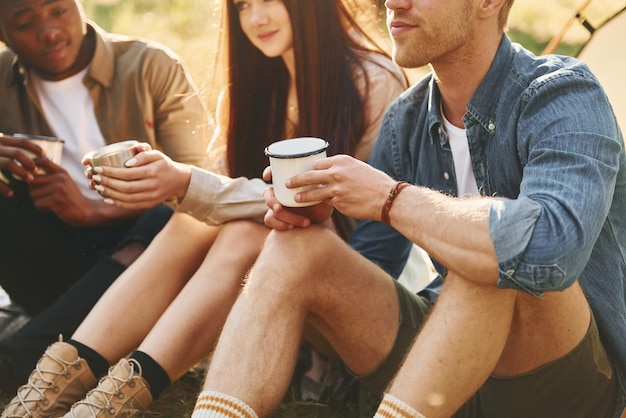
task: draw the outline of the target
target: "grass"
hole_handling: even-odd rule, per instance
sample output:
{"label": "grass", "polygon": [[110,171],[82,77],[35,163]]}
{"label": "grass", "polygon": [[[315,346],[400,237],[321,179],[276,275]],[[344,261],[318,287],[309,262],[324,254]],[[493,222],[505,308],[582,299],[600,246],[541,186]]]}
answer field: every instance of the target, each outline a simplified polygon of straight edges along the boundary
{"label": "grass", "polygon": [[[333,392],[327,387],[323,389],[319,401],[301,400],[300,391],[295,383],[291,385],[282,402],[279,406],[268,418],[371,418],[380,400],[352,381],[351,383],[344,386],[341,391]],[[202,362],[190,370],[181,378],[168,387],[150,406],[147,411],[133,415],[136,418],[182,418],[191,416],[197,395],[201,391],[204,380],[204,374],[206,362]],[[1,394],[0,399],[0,411],[4,408],[12,398],[13,394]]]}
{"label": "grass", "polygon": [[[279,406],[268,418],[371,418],[378,404],[378,398],[352,380],[339,390],[334,392],[327,386],[322,388],[319,401],[302,400],[298,386],[294,381]],[[140,418],[164,417],[162,418],[187,417],[191,415],[197,394],[201,391],[204,376],[205,364],[199,364],[167,389],[158,399],[154,401],[149,410],[139,415]],[[336,370],[338,363],[334,363],[330,368]],[[266,383],[271,386],[271,379]]]}

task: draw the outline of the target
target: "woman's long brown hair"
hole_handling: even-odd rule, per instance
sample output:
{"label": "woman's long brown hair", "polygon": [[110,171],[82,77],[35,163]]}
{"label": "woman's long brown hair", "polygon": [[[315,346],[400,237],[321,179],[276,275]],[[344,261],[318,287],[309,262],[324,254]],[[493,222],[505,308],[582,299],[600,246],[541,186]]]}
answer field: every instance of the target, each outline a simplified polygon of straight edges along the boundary
{"label": "woman's long brown hair", "polygon": [[[384,54],[356,23],[344,0],[283,0],[291,19],[295,60],[299,117],[294,136],[314,136],[323,138],[330,143],[328,154],[345,153],[353,154],[367,127],[365,102],[370,85],[366,84],[365,94],[359,91],[354,73],[363,73],[363,53],[367,48],[354,41],[355,36],[369,42],[373,51]],[[237,11],[232,0],[225,0],[221,38],[221,53],[228,51],[222,62],[226,64],[229,108],[227,114],[227,158],[230,177],[260,177],[263,169],[268,165],[264,152],[264,147],[277,140],[284,139],[287,109],[289,75],[281,57],[268,58],[252,45],[241,30]]]}

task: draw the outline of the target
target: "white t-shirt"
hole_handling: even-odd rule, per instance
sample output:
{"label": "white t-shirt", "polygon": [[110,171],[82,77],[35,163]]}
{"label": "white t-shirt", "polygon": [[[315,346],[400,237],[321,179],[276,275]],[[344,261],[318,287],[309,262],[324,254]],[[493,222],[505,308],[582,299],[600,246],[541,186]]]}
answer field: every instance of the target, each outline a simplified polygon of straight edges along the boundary
{"label": "white t-shirt", "polygon": [[87,152],[105,145],[105,141],[99,128],[94,112],[94,105],[88,90],[83,83],[84,76],[88,72],[88,67],[76,75],[60,81],[48,81],[42,79],[32,72],[30,76],[35,87],[38,92],[45,117],[56,137],[64,140],[64,145],[61,166],[66,170],[86,197],[94,199],[98,197],[96,193],[88,188],[88,181],[84,175],[84,167],[81,163],[82,158]]}
{"label": "white t-shirt", "polygon": [[468,143],[467,139],[466,130],[455,126],[443,117],[445,128],[449,138],[449,142],[453,158],[459,197],[477,196],[479,193],[472,167]]}

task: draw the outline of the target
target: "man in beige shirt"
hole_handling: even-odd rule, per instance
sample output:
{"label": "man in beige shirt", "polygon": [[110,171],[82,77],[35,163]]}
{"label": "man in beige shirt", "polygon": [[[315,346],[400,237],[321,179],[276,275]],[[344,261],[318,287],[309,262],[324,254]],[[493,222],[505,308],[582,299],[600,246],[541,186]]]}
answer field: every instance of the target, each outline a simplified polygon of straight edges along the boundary
{"label": "man in beige shirt", "polygon": [[[0,38],[8,48],[0,53],[0,165],[3,174],[0,183],[0,284],[13,300],[31,316],[44,312],[45,320],[24,328],[0,346],[4,369],[10,374],[28,373],[42,350],[60,334],[70,335],[107,287],[145,248],[171,215],[171,208],[161,205],[145,210],[129,210],[105,204],[97,193],[87,187],[81,159],[85,152],[106,144],[134,138],[164,152],[174,160],[195,165],[203,163],[208,136],[209,117],[196,88],[180,58],[162,45],[107,33],[86,19],[80,0],[45,1],[41,0],[0,1]],[[14,137],[14,133],[59,137],[65,141],[61,163],[57,165],[41,154],[41,150],[24,139]],[[59,297],[82,301],[70,311],[50,307]],[[38,157],[31,159],[24,151],[33,152]]]}

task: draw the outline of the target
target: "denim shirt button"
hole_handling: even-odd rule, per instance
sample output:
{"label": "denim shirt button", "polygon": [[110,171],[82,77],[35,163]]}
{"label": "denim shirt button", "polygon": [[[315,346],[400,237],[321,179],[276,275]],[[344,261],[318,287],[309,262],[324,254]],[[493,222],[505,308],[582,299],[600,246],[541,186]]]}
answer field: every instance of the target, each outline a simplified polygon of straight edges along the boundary
{"label": "denim shirt button", "polygon": [[448,172],[444,172],[444,173],[443,175],[446,180],[449,180],[450,177]]}
{"label": "denim shirt button", "polygon": [[488,128],[490,131],[494,131],[495,129],[495,123],[491,122],[488,124]]}
{"label": "denim shirt button", "polygon": [[514,269],[510,269],[506,271],[506,274],[509,276],[513,276],[515,274],[515,270]]}

